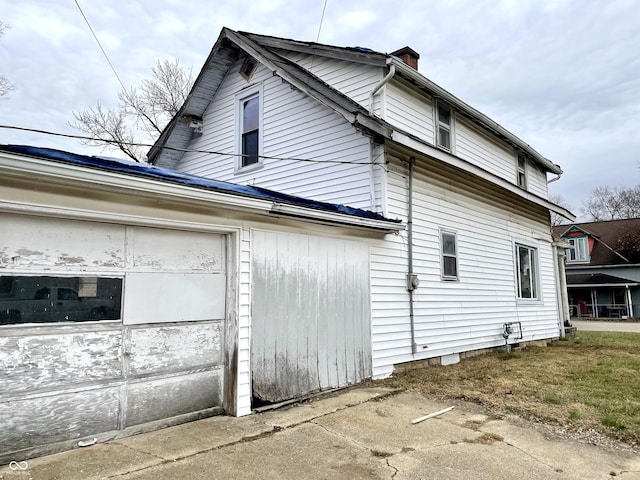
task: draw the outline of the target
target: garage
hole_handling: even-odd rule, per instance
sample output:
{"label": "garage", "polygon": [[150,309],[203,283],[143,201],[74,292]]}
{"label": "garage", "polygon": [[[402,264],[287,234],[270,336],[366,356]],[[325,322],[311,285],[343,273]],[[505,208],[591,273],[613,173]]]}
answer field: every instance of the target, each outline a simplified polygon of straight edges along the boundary
{"label": "garage", "polygon": [[403,228],[401,223],[371,212],[289,196],[256,187],[226,183],[146,165],[33,147],[0,146],[0,425],[0,464],[88,445],[218,414],[249,415],[257,404],[277,402],[315,392],[354,384],[371,375],[369,244]]}

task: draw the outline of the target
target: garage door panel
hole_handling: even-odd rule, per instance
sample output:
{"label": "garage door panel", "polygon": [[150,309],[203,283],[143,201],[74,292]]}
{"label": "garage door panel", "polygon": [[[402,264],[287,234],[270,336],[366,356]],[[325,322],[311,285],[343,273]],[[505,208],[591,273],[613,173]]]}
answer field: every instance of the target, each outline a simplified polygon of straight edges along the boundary
{"label": "garage door panel", "polygon": [[128,234],[130,239],[132,268],[136,270],[158,270],[167,271],[176,270],[224,272],[226,261],[224,236],[198,232],[190,232],[164,229],[159,236],[159,229],[147,227],[128,227]]}
{"label": "garage door panel", "polygon": [[125,295],[123,321],[124,325],[225,319],[226,275],[216,274],[167,273],[163,272],[151,273],[138,273],[132,272],[127,275],[125,287]]}
{"label": "garage door panel", "polygon": [[125,268],[125,227],[120,225],[53,218],[28,216],[11,214],[0,214],[0,268],[17,268],[21,270],[41,269],[45,268],[57,271],[64,271],[89,268],[93,270]]}

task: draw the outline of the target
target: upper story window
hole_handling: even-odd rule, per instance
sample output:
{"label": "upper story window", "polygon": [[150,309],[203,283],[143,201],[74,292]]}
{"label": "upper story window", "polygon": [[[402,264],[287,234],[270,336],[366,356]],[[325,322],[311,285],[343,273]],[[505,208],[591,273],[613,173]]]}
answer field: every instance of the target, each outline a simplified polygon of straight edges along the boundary
{"label": "upper story window", "polygon": [[516,244],[516,266],[517,288],[517,297],[520,299],[533,300],[538,299],[538,253],[536,248],[520,244]]}
{"label": "upper story window", "polygon": [[526,158],[523,154],[519,154],[517,160],[517,185],[522,188],[527,190],[527,163]]}
{"label": "upper story window", "polygon": [[587,236],[582,236],[580,237],[572,237],[567,239],[571,246],[568,250],[567,261],[569,263],[589,262],[588,241]]}
{"label": "upper story window", "polygon": [[441,246],[442,268],[441,272],[443,280],[458,280],[457,255],[457,237],[455,233],[451,232],[441,231]]}
{"label": "upper story window", "polygon": [[437,122],[437,146],[448,151],[452,151],[453,135],[453,112],[449,106],[440,102],[437,102],[436,110]]}
{"label": "upper story window", "polygon": [[256,87],[236,98],[237,104],[236,108],[237,116],[237,150],[240,155],[237,163],[236,171],[243,170],[250,167],[262,166],[261,154],[262,156],[262,112],[261,89]]}

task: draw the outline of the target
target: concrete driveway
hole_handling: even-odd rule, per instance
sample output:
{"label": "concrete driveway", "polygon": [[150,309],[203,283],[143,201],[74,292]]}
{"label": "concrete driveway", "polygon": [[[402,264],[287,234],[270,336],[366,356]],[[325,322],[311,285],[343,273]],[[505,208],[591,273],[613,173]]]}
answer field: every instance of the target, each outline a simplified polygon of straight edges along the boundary
{"label": "concrete driveway", "polygon": [[572,320],[571,322],[573,326],[577,327],[578,331],[582,330],[587,331],[600,331],[623,332],[631,332],[640,333],[640,322],[620,322],[598,321],[582,321]]}
{"label": "concrete driveway", "polygon": [[448,413],[412,425],[411,420],[450,406],[429,400],[415,393],[400,393],[378,388],[353,388],[340,394],[273,411],[241,418],[219,416],[158,431],[30,460],[24,463],[0,467],[0,479],[5,480],[27,480],[188,479],[391,479],[398,480],[421,479],[581,479],[640,479],[640,455],[624,448],[612,450],[558,436],[545,426],[529,423],[515,417],[497,418],[484,414],[477,406],[461,404]]}

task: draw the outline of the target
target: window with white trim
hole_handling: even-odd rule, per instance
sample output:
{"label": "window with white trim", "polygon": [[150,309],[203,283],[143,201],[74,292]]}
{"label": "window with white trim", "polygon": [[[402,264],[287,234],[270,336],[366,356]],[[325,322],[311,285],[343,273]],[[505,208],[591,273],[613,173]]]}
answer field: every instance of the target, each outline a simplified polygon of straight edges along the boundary
{"label": "window with white trim", "polygon": [[245,92],[236,98],[237,134],[237,150],[239,154],[239,159],[237,163],[237,171],[246,169],[252,167],[257,167],[262,165],[262,113],[261,88],[255,88]]}
{"label": "window with white trim", "polygon": [[589,262],[588,241],[587,236],[581,236],[579,237],[572,237],[568,238],[568,243],[572,246],[568,249],[567,262],[572,263]]}
{"label": "window with white trim", "polygon": [[437,146],[448,151],[453,151],[452,144],[453,146],[453,111],[449,106],[441,102],[437,102],[436,109],[437,129],[436,127]]}
{"label": "window with white trim", "polygon": [[519,154],[517,160],[517,182],[518,186],[524,189],[527,189],[527,169],[526,167],[527,163],[526,158],[523,154]]}
{"label": "window with white trim", "polygon": [[441,274],[443,280],[458,280],[457,236],[456,233],[445,231],[440,231],[441,251]]}
{"label": "window with white trim", "polygon": [[517,297],[520,299],[534,300],[539,298],[538,293],[539,286],[538,283],[538,255],[537,248],[520,244],[516,244],[516,265],[517,287]]}

